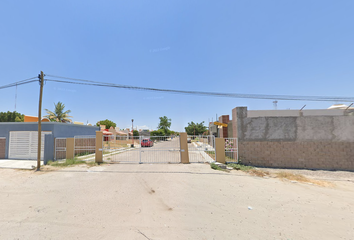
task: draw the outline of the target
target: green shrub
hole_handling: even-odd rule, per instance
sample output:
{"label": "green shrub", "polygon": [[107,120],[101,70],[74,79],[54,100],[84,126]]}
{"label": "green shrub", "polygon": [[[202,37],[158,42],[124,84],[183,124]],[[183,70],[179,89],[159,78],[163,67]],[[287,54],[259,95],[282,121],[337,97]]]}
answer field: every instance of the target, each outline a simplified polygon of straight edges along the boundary
{"label": "green shrub", "polygon": [[217,165],[218,164],[213,163],[210,164],[210,165],[212,169],[217,170],[225,170],[221,168]]}
{"label": "green shrub", "polygon": [[244,171],[248,171],[254,168],[251,166],[247,166],[242,164],[230,163],[226,165],[229,167],[232,167],[234,169]]}
{"label": "green shrub", "polygon": [[87,163],[86,162],[81,160],[79,160],[76,158],[72,159],[67,159],[63,162],[55,161],[48,161],[47,165],[58,167],[64,167],[72,165],[83,164]]}

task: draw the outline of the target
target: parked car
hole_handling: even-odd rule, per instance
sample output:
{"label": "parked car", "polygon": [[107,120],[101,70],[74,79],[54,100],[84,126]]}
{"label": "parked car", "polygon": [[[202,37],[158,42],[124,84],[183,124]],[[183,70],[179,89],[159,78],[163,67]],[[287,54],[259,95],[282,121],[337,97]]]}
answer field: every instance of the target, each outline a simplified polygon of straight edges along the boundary
{"label": "parked car", "polygon": [[187,139],[187,143],[191,143],[191,138],[189,136]]}
{"label": "parked car", "polygon": [[150,139],[143,139],[141,142],[141,147],[152,147],[154,144],[152,140]]}

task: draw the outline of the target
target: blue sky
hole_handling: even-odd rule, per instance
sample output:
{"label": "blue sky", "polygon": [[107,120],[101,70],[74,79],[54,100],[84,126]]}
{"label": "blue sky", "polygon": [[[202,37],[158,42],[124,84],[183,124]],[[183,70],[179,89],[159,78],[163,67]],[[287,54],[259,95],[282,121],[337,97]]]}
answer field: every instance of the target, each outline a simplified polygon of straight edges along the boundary
{"label": "blue sky", "polygon": [[[0,86],[35,76],[41,71],[47,74],[145,87],[185,90],[259,94],[338,96],[352,97],[354,88],[354,14],[354,0],[333,1],[321,0],[292,0],[174,1],[158,0],[126,1],[108,0],[104,1],[80,0],[41,1],[1,0],[0,8]],[[113,120],[121,128],[129,127],[133,117],[135,126],[147,126],[154,130],[157,126],[161,115],[172,119],[172,130],[183,131],[188,122],[214,121],[216,115],[230,114],[233,107],[246,105],[250,109],[273,109],[273,100],[260,100],[206,97],[65,84],[47,82],[44,87],[43,108],[53,109],[55,102],[61,101],[71,110],[74,121],[95,123],[103,119]],[[39,86],[36,82],[17,87],[16,111],[35,117],[38,113]],[[336,102],[278,101],[278,109],[299,109],[306,103],[306,109],[326,108]],[[14,111],[16,88],[0,89],[0,111]]]}

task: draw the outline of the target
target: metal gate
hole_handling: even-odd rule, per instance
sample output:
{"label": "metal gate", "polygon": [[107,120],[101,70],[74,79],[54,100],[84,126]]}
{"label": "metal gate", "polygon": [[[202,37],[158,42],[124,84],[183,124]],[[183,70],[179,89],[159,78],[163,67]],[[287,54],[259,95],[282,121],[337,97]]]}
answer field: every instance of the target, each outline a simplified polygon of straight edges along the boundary
{"label": "metal gate", "polygon": [[[9,146],[9,153],[8,158],[10,159],[33,160],[37,159],[38,145],[38,131],[10,131]],[[45,135],[53,133],[50,131],[42,131],[41,134],[42,139],[41,144],[41,160],[44,160]]]}
{"label": "metal gate", "polygon": [[181,163],[180,154],[180,142],[178,136],[152,136],[148,137],[140,136],[133,137],[121,136],[112,136],[108,137],[104,136],[103,139],[103,160],[105,161],[121,163]]}
{"label": "metal gate", "polygon": [[189,161],[191,163],[199,163],[212,162],[216,160],[215,157],[215,137],[211,135],[206,136],[204,135],[198,136],[188,135],[187,138],[188,143]]}
{"label": "metal gate", "polygon": [[238,161],[238,139],[236,138],[225,138],[225,161],[228,163],[237,163]]}
{"label": "metal gate", "polygon": [[65,159],[66,157],[66,138],[55,138],[55,154],[54,159],[57,160]]}
{"label": "metal gate", "polygon": [[94,135],[83,135],[81,136],[74,136],[74,156],[82,160],[90,160],[95,159],[96,141],[96,136]]}
{"label": "metal gate", "polygon": [[140,163],[181,163],[180,144],[180,140],[178,136],[174,137],[166,136],[152,136],[148,139],[141,139],[141,146],[140,150],[141,154]]}
{"label": "metal gate", "polygon": [[112,135],[110,136],[103,136],[103,160],[111,162],[140,163],[140,150],[139,152],[140,144],[140,136],[116,136]]}

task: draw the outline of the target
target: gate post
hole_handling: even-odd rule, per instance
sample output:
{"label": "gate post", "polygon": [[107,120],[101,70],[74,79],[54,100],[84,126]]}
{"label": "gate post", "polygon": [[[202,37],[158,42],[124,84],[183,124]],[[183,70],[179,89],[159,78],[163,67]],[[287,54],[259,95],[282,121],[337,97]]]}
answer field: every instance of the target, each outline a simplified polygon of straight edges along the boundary
{"label": "gate post", "polygon": [[96,141],[95,158],[95,162],[98,163],[102,163],[103,161],[103,132],[101,131],[96,131]]}
{"label": "gate post", "polygon": [[74,138],[67,138],[66,141],[66,159],[74,159],[74,154],[75,150],[74,145],[75,143]]}
{"label": "gate post", "polygon": [[183,132],[184,133],[180,133],[180,147],[181,161],[183,164],[187,164],[190,163],[189,160],[188,146],[187,139],[187,133]]}
{"label": "gate post", "polygon": [[225,163],[225,139],[223,138],[215,138],[215,147],[216,161],[220,163]]}

